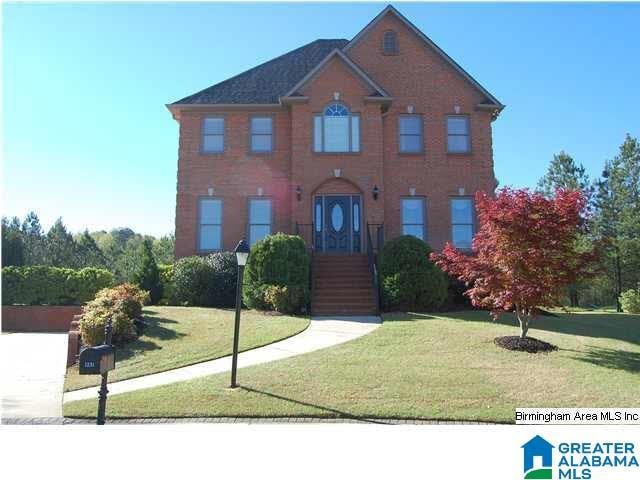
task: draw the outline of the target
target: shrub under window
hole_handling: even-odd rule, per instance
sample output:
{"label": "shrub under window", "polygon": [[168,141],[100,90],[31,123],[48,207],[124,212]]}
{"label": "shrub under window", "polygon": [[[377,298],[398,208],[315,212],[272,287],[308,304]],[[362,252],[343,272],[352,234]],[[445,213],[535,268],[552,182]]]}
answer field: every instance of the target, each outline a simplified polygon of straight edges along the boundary
{"label": "shrub under window", "polygon": [[431,249],[425,242],[413,236],[401,236],[386,243],[380,253],[380,269],[383,307],[387,309],[420,310],[436,309],[443,305],[447,298],[448,278],[439,268],[428,259]]}
{"label": "shrub under window", "polygon": [[[286,305],[287,312],[299,312],[305,308],[309,300],[309,269],[310,259],[304,241],[298,236],[288,235],[279,233],[268,236],[253,246],[245,269],[243,297],[246,304],[249,308],[265,309],[280,308],[279,305]],[[287,287],[287,290],[270,288],[274,286]]]}

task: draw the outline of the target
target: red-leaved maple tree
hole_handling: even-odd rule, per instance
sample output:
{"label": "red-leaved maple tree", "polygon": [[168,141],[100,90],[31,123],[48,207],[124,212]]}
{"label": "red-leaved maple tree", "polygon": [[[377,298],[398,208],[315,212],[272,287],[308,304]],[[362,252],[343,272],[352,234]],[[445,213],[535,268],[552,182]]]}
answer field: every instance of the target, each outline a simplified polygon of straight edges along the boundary
{"label": "red-leaved maple tree", "polygon": [[493,198],[483,192],[476,193],[476,205],[479,227],[472,244],[472,254],[459,251],[448,242],[441,253],[432,253],[431,258],[442,270],[464,282],[469,288],[465,293],[476,307],[489,309],[494,320],[503,311],[515,311],[520,324],[522,338],[526,337],[530,322],[538,308],[557,306],[566,286],[590,273],[590,268],[596,255],[595,248],[587,252],[579,251],[576,247],[585,208],[585,199],[582,193],[576,190],[558,190],[552,198],[524,189],[502,188]]}

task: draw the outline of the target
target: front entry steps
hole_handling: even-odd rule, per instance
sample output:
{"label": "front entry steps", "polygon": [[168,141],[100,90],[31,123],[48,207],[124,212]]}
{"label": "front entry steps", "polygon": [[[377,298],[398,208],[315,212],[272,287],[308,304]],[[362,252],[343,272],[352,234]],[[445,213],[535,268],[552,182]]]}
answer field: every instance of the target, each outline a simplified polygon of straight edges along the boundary
{"label": "front entry steps", "polygon": [[344,255],[328,255],[316,254],[313,261],[313,291],[311,307],[313,315],[377,315],[377,308],[373,283],[368,266],[367,256],[362,254]]}

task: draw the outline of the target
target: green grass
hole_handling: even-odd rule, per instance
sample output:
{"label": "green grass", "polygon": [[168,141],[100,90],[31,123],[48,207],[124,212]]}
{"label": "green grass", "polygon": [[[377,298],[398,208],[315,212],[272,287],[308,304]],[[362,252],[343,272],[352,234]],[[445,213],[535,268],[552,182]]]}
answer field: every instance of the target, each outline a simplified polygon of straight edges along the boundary
{"label": "green grass", "polygon": [[[143,312],[145,319],[150,325],[139,339],[116,350],[116,369],[109,373],[109,381],[117,381],[163,371],[221,357],[232,353],[232,345],[234,318],[234,310],[187,307],[147,307]],[[246,350],[271,343],[298,333],[306,328],[310,322],[307,318],[275,315],[268,315],[254,311],[242,311],[239,350]],[[68,368],[65,383],[65,392],[99,384],[100,376],[88,375],[79,375],[77,365]]]}
{"label": "green grass", "polygon": [[[512,315],[504,315],[500,323],[490,321],[487,313],[470,311],[439,314],[395,314],[385,316],[385,323],[371,334],[338,346],[292,358],[239,370],[238,376],[242,389],[228,390],[228,373],[110,397],[107,414],[112,417],[267,416],[377,417],[441,419],[478,421],[513,422],[515,407],[640,407],[640,315],[592,313],[568,314],[558,313],[551,317],[540,317],[533,322],[530,335],[558,346],[560,350],[546,354],[531,354],[504,350],[492,343],[495,336],[519,334]],[[94,416],[96,402],[92,400],[65,404],[66,416]]]}

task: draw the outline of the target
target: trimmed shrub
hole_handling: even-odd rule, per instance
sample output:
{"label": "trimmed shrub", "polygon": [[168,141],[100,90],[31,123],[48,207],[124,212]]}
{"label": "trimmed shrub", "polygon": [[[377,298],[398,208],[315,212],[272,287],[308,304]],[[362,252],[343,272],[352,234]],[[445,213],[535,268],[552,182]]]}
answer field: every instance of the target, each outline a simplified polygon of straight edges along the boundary
{"label": "trimmed shrub", "polygon": [[150,298],[152,304],[157,304],[162,296],[162,286],[158,268],[152,252],[152,243],[149,239],[143,241],[138,250],[138,259],[136,267],[133,274],[133,280],[140,288],[149,292]]}
{"label": "trimmed shrub", "polygon": [[429,260],[430,248],[424,241],[412,236],[401,236],[386,243],[380,253],[380,269],[383,307],[388,310],[393,309],[423,310],[436,309],[443,305],[447,297],[448,280],[446,275],[434,264]]}
{"label": "trimmed shrub", "polygon": [[174,281],[176,302],[180,305],[187,306],[209,306],[209,292],[213,276],[213,271],[211,266],[203,257],[193,256],[183,258],[177,261],[174,268]]}
{"label": "trimmed shrub", "polygon": [[629,289],[631,290],[627,290],[620,295],[620,301],[623,311],[627,313],[638,314],[640,313],[640,290]]}
{"label": "trimmed shrub", "polygon": [[310,259],[303,241],[301,237],[279,233],[268,236],[254,245],[251,251],[244,275],[243,299],[248,308],[267,309],[274,308],[273,304],[266,300],[265,296],[268,288],[272,286],[278,286],[298,289],[299,293],[292,294],[291,298],[297,300],[290,307],[291,313],[303,310],[309,302],[309,287],[308,289]]}
{"label": "trimmed shrub", "polygon": [[188,306],[204,306],[227,307],[235,305],[235,292],[237,277],[237,269],[235,255],[230,252],[219,252],[203,257],[196,256],[183,258],[176,262],[173,273],[174,297],[177,304]]}
{"label": "trimmed shrub", "polygon": [[214,274],[213,279],[213,284],[211,290],[211,305],[218,307],[230,307],[235,305],[236,288],[237,278],[237,261],[233,252],[218,252],[205,257],[211,267]]}
{"label": "trimmed shrub", "polygon": [[134,320],[141,317],[143,305],[149,301],[149,293],[132,284],[124,284],[111,288],[103,289],[97,294],[95,299],[87,303],[83,309],[83,313],[80,323],[80,329],[83,344],[92,346],[102,344],[104,340],[104,329],[108,318],[112,318],[113,332],[113,343],[120,344],[136,339],[136,332]]}
{"label": "trimmed shrub", "polygon": [[89,267],[78,270],[57,267],[43,266],[32,266],[30,267],[6,267],[2,269],[2,300],[5,305],[17,304],[34,305],[66,305],[81,304],[93,299],[97,292],[112,285],[114,281],[113,275],[107,270]]}
{"label": "trimmed shrub", "polygon": [[270,308],[278,312],[288,314],[294,313],[301,310],[301,308],[305,305],[303,289],[298,286],[290,286],[268,285],[264,290],[264,299]]}
{"label": "trimmed shrub", "polygon": [[174,269],[174,264],[158,264],[159,275],[162,286],[163,295],[159,302],[162,305],[176,305],[175,294]]}

